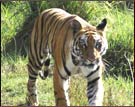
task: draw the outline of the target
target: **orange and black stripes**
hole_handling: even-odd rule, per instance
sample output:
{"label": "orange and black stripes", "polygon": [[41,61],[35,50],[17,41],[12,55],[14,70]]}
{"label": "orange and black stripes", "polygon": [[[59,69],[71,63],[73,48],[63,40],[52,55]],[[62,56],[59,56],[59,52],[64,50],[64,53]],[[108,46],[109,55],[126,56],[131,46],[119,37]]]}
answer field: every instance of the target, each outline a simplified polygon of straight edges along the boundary
{"label": "orange and black stripes", "polygon": [[[28,73],[29,77],[27,86],[28,90],[28,99],[30,104],[37,107],[38,103],[37,92],[36,81],[38,74],[42,79],[46,79],[47,76],[50,69],[50,59],[52,55],[55,63],[54,68],[54,90],[57,94],[55,100],[56,98],[56,105],[66,105],[64,106],[70,105],[68,98],[67,92],[67,88],[69,76],[74,75],[72,74],[78,73],[78,70],[81,70],[84,75],[87,79],[88,80],[87,93],[89,104],[97,105],[96,101],[98,96],[96,96],[98,92],[101,88],[100,89],[101,75],[101,65],[102,61],[96,61],[96,59],[92,62],[90,56],[94,55],[92,56],[95,58],[101,58],[100,54],[105,53],[106,48],[105,46],[100,53],[99,50],[95,49],[94,44],[94,37],[100,38],[102,37],[97,37],[101,34],[99,33],[95,33],[99,30],[103,30],[106,24],[106,20],[105,18],[101,24],[100,23],[97,30],[96,27],[91,25],[81,18],[79,16],[70,14],[65,11],[61,9],[55,8],[51,9],[48,9],[41,13],[36,19],[32,33],[30,37],[29,48],[28,61],[29,59],[28,66]],[[62,101],[57,100],[63,98],[62,104],[59,103]],[[95,52],[99,54],[98,55],[93,53]],[[95,34],[100,34],[98,35]],[[90,39],[87,38],[92,38]],[[95,50],[93,51],[90,50]]]}
{"label": "orange and black stripes", "polygon": [[[63,45],[63,46],[60,46],[61,52],[63,53],[59,53],[62,58],[61,63],[63,63],[63,66],[67,74],[70,75],[70,72],[66,66],[65,54],[64,49],[64,42],[65,44],[66,40],[67,33],[65,33],[65,26],[67,26],[67,24],[70,28],[69,24],[70,20],[72,20],[76,17],[75,15],[65,14],[67,13],[63,11],[61,12],[57,12],[60,10],[54,11],[50,9],[45,11],[40,15],[38,17],[35,22],[31,37],[30,38],[29,56],[29,63],[29,67],[28,67],[31,73],[29,74],[32,74],[32,71],[35,76],[37,76],[36,70],[39,71],[43,65],[43,61],[42,63],[41,61],[45,55],[46,57],[49,52],[50,52],[53,54],[51,55],[56,54],[57,56],[56,50],[55,52],[56,45]],[[65,41],[60,43],[62,44],[56,43],[58,42],[57,40],[62,38]],[[31,68],[34,68],[34,70],[31,70]],[[30,67],[31,64],[32,67]],[[67,30],[68,32],[68,27]],[[60,51],[59,49],[58,51]]]}

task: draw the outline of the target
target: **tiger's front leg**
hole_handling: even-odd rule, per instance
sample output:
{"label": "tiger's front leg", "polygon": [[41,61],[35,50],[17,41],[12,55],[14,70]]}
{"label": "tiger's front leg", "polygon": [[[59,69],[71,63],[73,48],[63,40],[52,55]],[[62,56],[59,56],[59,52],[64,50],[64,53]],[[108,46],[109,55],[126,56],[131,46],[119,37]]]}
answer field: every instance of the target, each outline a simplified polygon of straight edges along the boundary
{"label": "tiger's front leg", "polygon": [[98,77],[93,80],[88,82],[87,89],[87,95],[89,103],[89,106],[102,106],[103,99],[104,91],[103,85],[101,77]]}
{"label": "tiger's front leg", "polygon": [[55,66],[54,70],[55,68],[53,77],[54,87],[54,92],[55,98],[56,106],[70,106],[69,98],[68,95],[68,91],[67,93],[69,86],[69,79],[65,80],[66,79],[62,79],[62,78],[59,74],[59,72],[56,67],[57,66]]}

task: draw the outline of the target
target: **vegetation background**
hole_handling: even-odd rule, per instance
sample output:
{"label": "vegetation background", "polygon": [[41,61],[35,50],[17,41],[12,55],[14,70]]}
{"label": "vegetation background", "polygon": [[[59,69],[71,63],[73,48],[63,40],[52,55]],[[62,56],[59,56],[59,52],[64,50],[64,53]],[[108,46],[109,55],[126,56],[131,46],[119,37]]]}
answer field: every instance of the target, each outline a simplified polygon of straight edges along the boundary
{"label": "vegetation background", "polygon": [[[133,0],[127,1],[67,1],[57,0],[53,1],[49,0],[34,2],[30,1],[12,1],[2,2],[1,5],[1,53],[2,51],[1,58],[1,106],[18,105],[25,105],[26,90],[27,90],[26,86],[27,80],[27,56],[28,38],[30,35],[33,27],[34,21],[38,14],[39,14],[45,9],[54,7],[61,8],[71,13],[76,14],[83,18],[93,25],[97,25],[105,16],[108,21],[107,37],[109,45],[109,49],[104,57],[108,62],[106,62],[106,70],[103,76],[104,85],[105,89],[104,104],[106,106],[119,106],[117,105],[126,106],[134,106],[133,82],[134,83],[133,75],[134,71],[134,38],[134,18],[133,9],[134,7]],[[71,83],[69,92],[70,94],[71,106],[77,106],[88,105],[86,94],[86,80],[79,74],[71,77]],[[54,98],[52,79],[52,71],[48,78],[44,81],[39,78],[38,81],[38,92],[40,104],[41,106],[46,105],[48,106],[55,105]]]}

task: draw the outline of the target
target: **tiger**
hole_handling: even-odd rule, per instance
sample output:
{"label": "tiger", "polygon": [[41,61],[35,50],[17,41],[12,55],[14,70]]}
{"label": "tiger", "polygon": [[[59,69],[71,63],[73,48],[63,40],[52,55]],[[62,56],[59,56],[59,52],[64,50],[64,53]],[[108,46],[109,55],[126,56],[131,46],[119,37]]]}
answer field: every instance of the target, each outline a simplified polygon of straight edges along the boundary
{"label": "tiger", "polygon": [[105,54],[108,48],[108,44],[106,36],[106,30],[105,30],[107,23],[107,19],[105,18],[96,26],[91,25],[86,21],[77,15],[69,13],[62,9],[58,8],[51,8],[43,11],[35,20],[34,26],[31,35],[29,39],[28,60],[28,65],[27,63],[28,71],[27,94],[26,100],[28,105],[37,106],[39,105],[38,97],[37,92],[37,78],[39,75],[42,79],[46,79],[50,71],[50,66],[51,66],[50,62],[52,58],[54,59],[53,76],[54,95],[55,99],[56,106],[70,106],[70,103],[68,93],[70,79],[72,75],[78,74],[78,71],[81,72],[87,81],[87,92],[88,104],[91,106],[101,106],[103,102],[104,91],[102,79],[102,74],[105,69],[102,56]]}

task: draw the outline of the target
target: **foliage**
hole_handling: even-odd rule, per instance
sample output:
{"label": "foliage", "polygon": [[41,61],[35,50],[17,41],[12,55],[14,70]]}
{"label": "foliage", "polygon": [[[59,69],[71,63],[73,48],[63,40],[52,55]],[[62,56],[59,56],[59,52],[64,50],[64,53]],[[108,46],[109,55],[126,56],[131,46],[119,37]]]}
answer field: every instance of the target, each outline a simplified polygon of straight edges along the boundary
{"label": "foliage", "polygon": [[[91,24],[96,25],[106,16],[108,22],[107,29],[107,37],[109,45],[109,48],[104,58],[110,62],[110,67],[104,78],[105,92],[104,101],[104,105],[108,106],[115,105],[119,105],[123,106],[124,105],[133,106],[133,81],[130,80],[133,69],[134,55],[133,51],[134,49],[134,41],[133,34],[134,30],[133,22],[134,24],[133,15],[133,9],[127,9],[126,4],[123,2],[117,1],[113,1],[110,3],[107,1],[98,2],[100,1],[91,1],[87,2],[81,1],[63,1],[59,0],[53,1],[54,2],[48,0],[44,1],[35,2],[21,1],[3,2],[1,5],[1,26],[2,24],[1,31],[1,52],[5,47],[5,45],[9,43],[11,39],[15,37],[16,34],[20,31],[23,24],[27,17],[32,16],[31,20],[33,19],[45,9],[50,8],[61,8],[73,14],[76,14],[83,18]],[[1,105],[16,105],[25,104],[26,87],[27,79],[27,57],[24,57],[16,55],[7,54],[7,55],[2,54],[1,58],[2,62],[1,61],[2,78],[1,85],[2,83],[1,92]],[[87,105],[86,90],[86,80],[80,76],[74,76],[71,78],[70,97],[71,101],[71,105]],[[40,105],[55,105],[54,100],[53,90],[52,77],[51,76],[44,81],[39,79],[38,87],[39,93]],[[36,5],[36,8],[33,7]],[[36,11],[32,10],[36,9]]]}
{"label": "foliage", "polygon": [[[130,66],[131,64],[133,69],[133,53],[134,47],[133,49],[134,44],[133,37],[133,12],[127,9],[125,4],[124,3],[126,2],[114,2],[114,1],[110,3],[107,1],[102,2],[94,1],[89,2],[71,1],[64,1],[60,2],[60,0],[56,0],[58,1],[50,2],[52,1],[28,2],[24,1],[18,2],[12,2],[9,4],[3,5],[3,3],[1,7],[2,9],[2,37],[2,42],[1,46],[3,50],[5,44],[9,42],[10,39],[14,37],[21,27],[22,24],[26,18],[26,17],[30,15],[30,13],[33,14],[33,18],[35,13],[31,13],[30,6],[34,5],[36,4],[38,11],[37,9],[38,14],[44,10],[44,9],[52,7],[57,8],[62,8],[69,12],[73,14],[76,14],[83,18],[89,22],[94,25],[97,25],[102,19],[106,17],[108,21],[107,37],[109,45],[109,48],[105,57],[113,66],[114,69],[109,72],[113,75],[114,72],[116,75],[121,74],[124,76],[131,75],[128,62],[127,62],[125,56],[124,58],[125,53],[130,61]],[[14,6],[16,7],[14,9],[13,5]],[[122,9],[120,8],[123,7]]]}
{"label": "foliage", "polygon": [[8,2],[4,5],[5,4],[1,4],[1,27],[2,25],[1,30],[1,34],[2,38],[1,43],[1,49],[3,50],[5,46],[5,44],[9,42],[11,39],[12,38],[16,35],[17,32],[19,32],[22,25],[26,17],[28,17],[29,13],[31,12],[29,6],[27,2],[23,1],[17,1],[19,2],[12,1],[14,2]]}

